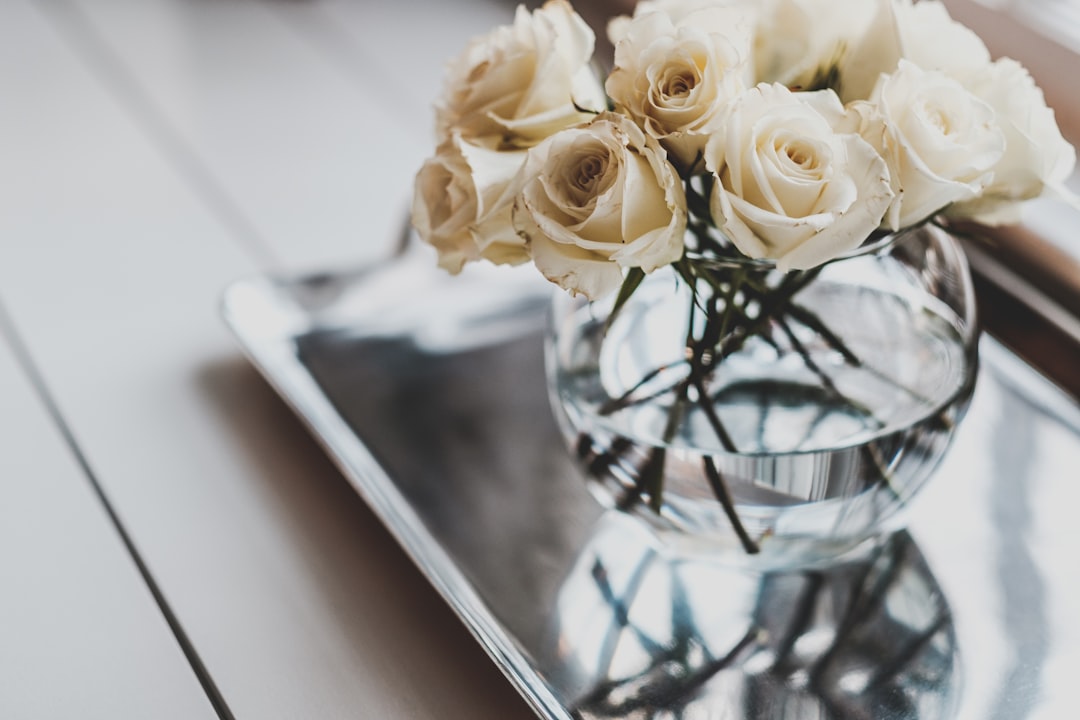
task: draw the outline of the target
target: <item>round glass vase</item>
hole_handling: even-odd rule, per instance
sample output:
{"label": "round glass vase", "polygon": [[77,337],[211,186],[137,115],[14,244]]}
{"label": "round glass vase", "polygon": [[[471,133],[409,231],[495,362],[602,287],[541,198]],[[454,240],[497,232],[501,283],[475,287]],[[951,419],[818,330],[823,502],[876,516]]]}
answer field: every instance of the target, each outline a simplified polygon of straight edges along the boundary
{"label": "round glass vase", "polygon": [[939,227],[928,225],[871,242],[810,272],[780,273],[768,262],[697,260],[694,276],[668,266],[647,276],[613,316],[615,297],[591,303],[557,291],[546,341],[546,366],[553,405],[568,444],[585,469],[592,492],[603,503],[645,520],[668,545],[685,552],[726,553],[727,560],[776,567],[826,562],[899,525],[898,514],[939,463],[970,400],[977,368],[977,330],[970,272],[958,243]]}

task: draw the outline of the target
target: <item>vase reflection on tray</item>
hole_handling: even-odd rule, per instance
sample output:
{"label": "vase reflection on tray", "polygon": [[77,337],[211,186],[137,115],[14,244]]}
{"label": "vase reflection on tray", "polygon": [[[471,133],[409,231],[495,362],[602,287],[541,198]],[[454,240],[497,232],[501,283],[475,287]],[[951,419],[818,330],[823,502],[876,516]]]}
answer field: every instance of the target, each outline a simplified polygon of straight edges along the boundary
{"label": "vase reflection on tray", "polygon": [[[686,283],[658,272],[648,277],[611,322],[611,302],[590,304],[557,293],[546,345],[550,393],[569,445],[586,467],[591,488],[604,505],[635,514],[685,550],[713,553],[731,548],[733,560],[752,558],[757,565],[781,566],[825,561],[888,529],[940,460],[972,394],[977,365],[973,294],[967,265],[955,240],[939,228],[928,226],[879,241],[808,273],[783,275],[765,263],[717,264],[710,270],[733,312],[699,310]],[[713,320],[723,327],[703,341]],[[714,363],[700,353],[717,353]]]}
{"label": "vase reflection on tray", "polygon": [[575,716],[587,720],[668,717],[770,718],[774,720],[839,720],[845,718],[942,720],[953,716],[959,689],[958,652],[950,608],[916,545],[905,531],[884,538],[862,557],[818,570],[805,569],[753,573],[703,559],[674,558],[639,532],[638,544],[626,518],[612,512],[599,523],[597,532],[562,585],[550,631],[549,649],[560,672],[551,682],[572,701]]}

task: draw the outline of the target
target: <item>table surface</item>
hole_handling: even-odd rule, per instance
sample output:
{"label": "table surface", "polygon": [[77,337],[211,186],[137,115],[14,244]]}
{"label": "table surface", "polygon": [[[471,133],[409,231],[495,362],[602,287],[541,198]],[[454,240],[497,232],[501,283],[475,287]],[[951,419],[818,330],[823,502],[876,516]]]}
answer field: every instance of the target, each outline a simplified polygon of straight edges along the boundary
{"label": "table surface", "polygon": [[243,357],[217,313],[221,292],[232,280],[252,274],[350,268],[378,257],[400,237],[414,172],[431,148],[431,100],[436,96],[443,63],[471,36],[509,18],[512,3],[489,0],[383,2],[246,0],[8,0],[0,5],[0,574],[0,718],[52,718],[530,718],[532,714],[284,404]]}
{"label": "table surface", "polygon": [[381,255],[401,233],[413,175],[432,145],[430,109],[446,61],[469,37],[511,17],[512,5],[492,0],[405,3],[143,0],[11,0],[0,4],[0,538],[0,718],[530,718],[532,714],[286,407],[246,361],[218,315],[219,295],[232,280],[257,273],[352,267]]}

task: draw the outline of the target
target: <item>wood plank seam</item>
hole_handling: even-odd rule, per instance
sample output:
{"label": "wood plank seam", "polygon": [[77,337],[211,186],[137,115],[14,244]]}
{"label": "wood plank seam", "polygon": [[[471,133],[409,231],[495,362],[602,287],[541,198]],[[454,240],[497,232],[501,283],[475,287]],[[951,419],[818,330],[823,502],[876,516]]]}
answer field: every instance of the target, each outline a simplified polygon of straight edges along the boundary
{"label": "wood plank seam", "polygon": [[236,720],[234,715],[172,609],[109,499],[67,423],[62,416],[54,398],[0,297],[0,337],[7,341],[16,362],[43,406],[91,487],[151,595],[220,720]]}

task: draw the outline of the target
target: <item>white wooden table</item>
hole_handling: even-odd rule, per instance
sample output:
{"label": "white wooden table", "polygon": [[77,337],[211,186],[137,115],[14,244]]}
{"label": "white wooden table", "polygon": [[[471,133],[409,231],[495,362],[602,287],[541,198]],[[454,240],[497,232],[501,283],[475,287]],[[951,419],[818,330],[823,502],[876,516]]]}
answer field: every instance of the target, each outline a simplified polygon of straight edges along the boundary
{"label": "white wooden table", "polygon": [[400,235],[414,172],[431,147],[431,113],[444,62],[471,36],[511,17],[512,5],[491,0],[440,0],[283,2],[272,0],[4,0],[0,13],[0,718],[26,718],[528,718],[531,713],[286,408],[243,358],[218,316],[219,293],[231,280],[255,273],[349,267],[377,257]]}
{"label": "white wooden table", "polygon": [[345,269],[378,258],[401,234],[414,172],[431,148],[431,100],[437,95],[442,65],[471,36],[510,19],[514,3],[504,0],[6,0],[0,4],[0,719],[234,718],[525,719],[531,713],[290,412],[243,358],[218,316],[219,294],[230,281],[253,273]]}

